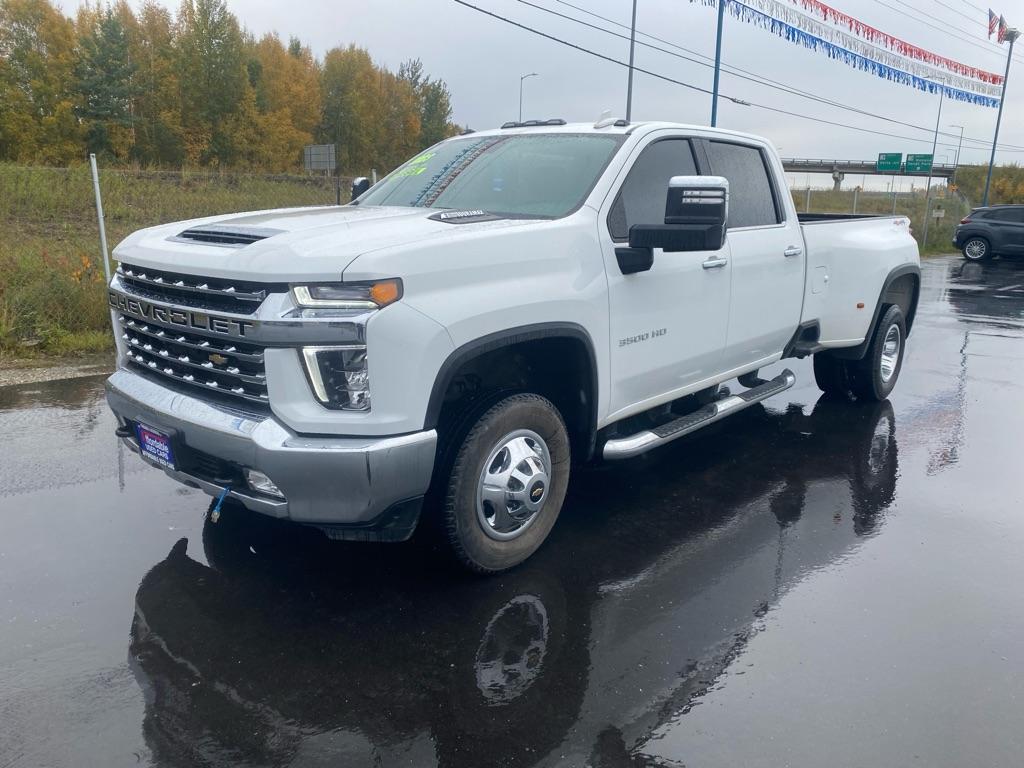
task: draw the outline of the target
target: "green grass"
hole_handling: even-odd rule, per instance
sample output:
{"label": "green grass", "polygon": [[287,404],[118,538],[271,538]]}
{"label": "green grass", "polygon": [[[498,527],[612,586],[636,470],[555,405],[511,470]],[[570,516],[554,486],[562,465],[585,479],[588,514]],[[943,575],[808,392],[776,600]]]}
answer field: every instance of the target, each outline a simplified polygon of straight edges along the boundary
{"label": "green grass", "polygon": [[[0,165],[0,356],[56,355],[100,351],[112,347],[104,291],[104,280],[91,177],[88,167],[64,169]],[[335,199],[333,180],[316,177],[145,171],[102,171],[100,180],[110,248],[136,229],[186,218],[259,209],[333,203]],[[343,200],[349,182],[343,178]]]}

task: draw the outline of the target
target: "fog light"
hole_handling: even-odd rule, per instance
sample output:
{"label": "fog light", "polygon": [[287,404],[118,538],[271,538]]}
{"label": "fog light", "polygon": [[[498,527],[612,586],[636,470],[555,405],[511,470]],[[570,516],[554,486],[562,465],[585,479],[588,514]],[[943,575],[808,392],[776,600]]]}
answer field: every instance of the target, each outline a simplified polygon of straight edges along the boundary
{"label": "fog light", "polygon": [[275,496],[283,499],[284,495],[270,479],[268,476],[261,472],[251,469],[246,469],[245,472],[246,481],[252,490],[265,494]]}
{"label": "fog light", "polygon": [[328,408],[361,411],[370,411],[370,397],[366,350],[362,344],[345,346],[303,347],[302,353],[308,379],[318,401]]}

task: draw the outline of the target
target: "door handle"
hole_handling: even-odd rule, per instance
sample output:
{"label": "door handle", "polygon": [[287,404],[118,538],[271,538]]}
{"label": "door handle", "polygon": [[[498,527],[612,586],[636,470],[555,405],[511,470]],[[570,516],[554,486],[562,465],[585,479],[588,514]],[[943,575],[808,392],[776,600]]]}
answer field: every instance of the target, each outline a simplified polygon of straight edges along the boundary
{"label": "door handle", "polygon": [[711,257],[702,262],[702,267],[706,270],[724,267],[727,263],[729,259],[722,257]]}
{"label": "door handle", "polygon": [[798,246],[788,246],[784,251],[784,257],[793,257],[798,256],[802,254],[802,248]]}

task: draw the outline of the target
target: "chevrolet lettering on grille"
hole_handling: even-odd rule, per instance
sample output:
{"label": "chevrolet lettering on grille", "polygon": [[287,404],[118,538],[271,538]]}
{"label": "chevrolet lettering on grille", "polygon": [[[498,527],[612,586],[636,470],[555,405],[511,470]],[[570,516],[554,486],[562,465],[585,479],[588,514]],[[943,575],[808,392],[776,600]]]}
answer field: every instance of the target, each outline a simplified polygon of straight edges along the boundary
{"label": "chevrolet lettering on grille", "polygon": [[159,323],[210,332],[232,337],[245,337],[248,331],[254,327],[255,322],[217,316],[204,312],[177,309],[160,305],[149,301],[129,297],[113,291],[108,291],[108,303],[113,308],[141,319]]}

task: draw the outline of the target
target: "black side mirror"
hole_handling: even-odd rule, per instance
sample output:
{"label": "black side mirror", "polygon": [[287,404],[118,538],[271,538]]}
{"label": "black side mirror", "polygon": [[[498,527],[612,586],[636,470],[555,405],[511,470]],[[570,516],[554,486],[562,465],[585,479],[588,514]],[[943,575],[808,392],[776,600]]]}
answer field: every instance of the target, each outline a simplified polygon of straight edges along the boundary
{"label": "black side mirror", "polygon": [[664,224],[638,224],[630,227],[629,244],[631,248],[659,248],[667,252],[704,251],[715,251],[724,247],[728,212],[728,181],[724,177],[710,176],[677,176],[670,179],[667,193]]}
{"label": "black side mirror", "polygon": [[351,188],[351,200],[354,200],[367,191],[371,187],[370,179],[366,177],[356,177],[353,181]]}

